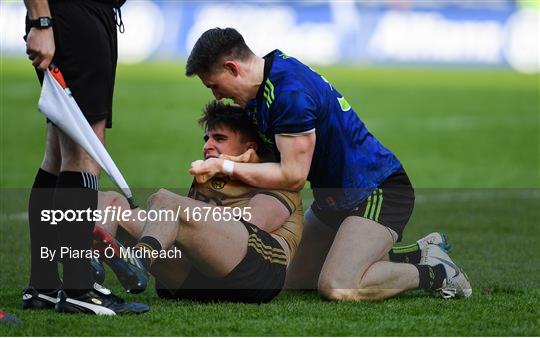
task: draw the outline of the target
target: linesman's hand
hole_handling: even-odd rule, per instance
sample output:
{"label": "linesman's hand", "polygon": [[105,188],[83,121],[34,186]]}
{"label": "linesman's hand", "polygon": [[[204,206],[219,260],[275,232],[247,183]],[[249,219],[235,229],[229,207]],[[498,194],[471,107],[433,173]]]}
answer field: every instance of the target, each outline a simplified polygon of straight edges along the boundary
{"label": "linesman's hand", "polygon": [[27,46],[26,53],[34,66],[43,71],[47,69],[52,61],[55,51],[55,42],[52,27],[43,29],[38,29],[34,27],[30,29],[30,30],[27,36]]}

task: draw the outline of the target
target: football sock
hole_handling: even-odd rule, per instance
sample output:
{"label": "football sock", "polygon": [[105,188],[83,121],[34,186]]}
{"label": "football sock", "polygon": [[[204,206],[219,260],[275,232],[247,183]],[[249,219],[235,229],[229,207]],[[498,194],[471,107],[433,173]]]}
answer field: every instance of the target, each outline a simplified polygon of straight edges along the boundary
{"label": "football sock", "polygon": [[418,244],[416,243],[410,245],[404,246],[393,246],[389,253],[389,257],[390,261],[395,262],[407,263],[414,264],[419,264],[421,257],[421,251]]}
{"label": "football sock", "polygon": [[419,272],[419,288],[428,291],[433,291],[438,289],[442,287],[443,281],[446,277],[446,272],[444,266],[441,264],[433,266],[425,265],[415,265]]}
{"label": "football sock", "polygon": [[149,236],[143,236],[135,246],[135,249],[138,250],[147,251],[147,253],[141,255],[140,261],[146,270],[149,270],[155,259],[148,253],[154,250],[159,251],[162,249],[161,245],[157,239],[153,237]]}
{"label": "football sock", "polygon": [[88,218],[86,210],[90,209],[91,211],[97,209],[98,195],[98,177],[90,173],[84,172],[71,172],[66,171],[60,173],[58,180],[54,201],[56,209],[64,211],[71,210],[77,213],[78,209],[83,211],[81,219],[76,219],[72,221],[68,221],[64,220],[58,223],[59,235],[59,246],[70,248],[71,255],[67,254],[63,255],[62,259],[63,265],[63,286],[67,293],[72,297],[77,297],[93,287],[93,280],[90,262],[91,257],[89,255],[93,237],[94,222]]}
{"label": "football sock", "polygon": [[57,259],[52,260],[45,258],[41,259],[41,247],[45,247],[51,250],[57,250],[58,242],[58,229],[56,225],[51,225],[50,222],[41,221],[41,214],[42,210],[49,210],[53,209],[53,200],[58,176],[52,174],[40,168],[37,173],[34,182],[30,195],[28,207],[28,214],[30,233],[30,252],[31,260],[30,279],[29,284],[38,290],[47,293],[58,288],[61,283],[59,277]]}
{"label": "football sock", "polygon": [[123,244],[124,246],[129,247],[133,247],[138,243],[137,238],[131,235],[128,231],[121,227],[118,227],[117,231],[116,236],[117,241]]}

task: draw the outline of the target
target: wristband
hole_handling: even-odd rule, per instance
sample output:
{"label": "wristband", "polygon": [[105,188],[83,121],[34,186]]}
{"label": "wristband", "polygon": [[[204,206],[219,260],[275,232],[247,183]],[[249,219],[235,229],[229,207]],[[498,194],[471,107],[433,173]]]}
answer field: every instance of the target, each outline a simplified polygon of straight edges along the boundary
{"label": "wristband", "polygon": [[233,174],[234,166],[234,162],[229,160],[224,160],[223,162],[222,169],[223,173],[227,174],[228,176],[232,176]]}

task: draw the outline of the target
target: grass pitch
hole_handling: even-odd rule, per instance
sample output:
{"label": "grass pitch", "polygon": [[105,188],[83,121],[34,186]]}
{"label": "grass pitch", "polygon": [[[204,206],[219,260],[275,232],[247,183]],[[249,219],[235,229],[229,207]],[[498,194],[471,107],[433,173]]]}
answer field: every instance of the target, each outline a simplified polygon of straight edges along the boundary
{"label": "grass pitch", "polygon": [[[1,78],[0,231],[0,307],[24,320],[22,326],[0,325],[0,335],[247,335],[446,335],[539,335],[540,265],[538,261],[540,227],[539,106],[538,78],[502,71],[482,71],[391,69],[317,68],[348,100],[374,134],[402,160],[417,190],[418,199],[413,217],[405,232],[404,242],[410,242],[422,235],[435,230],[447,232],[453,247],[452,257],[468,273],[474,288],[472,299],[447,301],[427,296],[422,292],[411,292],[384,302],[358,303],[329,303],[320,301],[315,293],[285,292],[269,304],[259,306],[239,304],[204,304],[158,300],[151,288],[139,296],[125,295],[109,270],[106,285],[125,298],[148,303],[152,311],[146,315],[109,318],[76,315],[60,316],[50,312],[25,312],[20,309],[21,290],[26,286],[29,266],[27,223],[24,216],[29,188],[41,159],[45,133],[43,118],[35,110],[40,90],[28,61],[2,60]],[[141,201],[156,188],[185,189],[192,182],[186,170],[190,162],[201,157],[202,138],[196,120],[204,103],[211,98],[210,92],[195,79],[185,79],[181,62],[118,67],[113,128],[107,135],[108,150]],[[103,187],[112,187],[111,183],[102,175]]]}

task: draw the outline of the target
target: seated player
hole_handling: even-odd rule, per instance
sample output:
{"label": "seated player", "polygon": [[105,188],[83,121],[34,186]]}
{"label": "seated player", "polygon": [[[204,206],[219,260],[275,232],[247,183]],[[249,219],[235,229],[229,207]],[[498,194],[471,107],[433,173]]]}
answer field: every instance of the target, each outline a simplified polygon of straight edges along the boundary
{"label": "seated player", "polygon": [[[230,301],[254,303],[268,302],[280,292],[284,284],[286,267],[293,257],[302,233],[303,212],[299,193],[277,190],[257,189],[225,176],[213,178],[204,184],[193,183],[188,197],[180,196],[162,188],[148,199],[149,210],[176,210],[180,207],[179,220],[162,220],[157,222],[129,221],[118,224],[134,238],[139,239],[134,249],[144,251],[168,249],[175,245],[182,250],[182,259],[141,259],[142,265],[155,276],[158,295],[163,298],[190,299],[205,301]],[[255,129],[243,109],[214,101],[205,107],[203,115],[199,121],[205,130],[204,159],[223,155],[238,156],[251,149],[247,156],[250,161],[258,161],[256,151],[262,147]],[[117,192],[101,193],[98,208],[103,209],[110,205],[118,209],[129,209],[127,201]],[[115,236],[117,223],[101,224],[111,235]],[[242,219],[223,221],[232,214],[238,215],[238,210],[242,211]],[[193,212],[195,207],[201,207],[201,216],[199,220]],[[206,216],[203,207],[214,207]],[[115,271],[118,276],[123,271]]]}
{"label": "seated player", "polygon": [[[206,108],[201,121],[207,131],[205,138],[204,156],[206,159],[226,154],[238,155],[248,148],[248,153],[235,157],[234,161],[249,162],[254,148],[257,137],[244,119],[239,109],[214,102]],[[219,289],[227,286],[227,279],[221,285],[219,278],[205,278],[201,272],[206,263],[199,263],[200,269],[191,269],[192,264],[185,256],[191,257],[186,245],[182,246],[182,233],[192,228],[197,233],[197,226],[205,226],[197,222],[186,222],[179,225],[177,245],[184,248],[184,258],[177,260],[155,262],[151,270],[157,279],[158,293],[161,297],[169,297],[205,299],[226,299],[222,291],[191,290],[194,286],[204,288],[206,284],[200,282],[201,278],[207,282],[212,281],[209,286]],[[196,180],[189,196],[201,201],[211,201],[215,204],[225,206],[255,204],[259,200],[264,201],[274,193],[246,186],[237,181],[232,181],[216,178],[206,183],[198,185]],[[435,246],[447,253],[450,248],[444,235],[437,233],[431,233],[410,246],[394,246],[385,259],[395,262],[402,262],[418,264],[430,264],[421,260],[429,248]],[[117,257],[106,260],[126,289],[134,294],[143,291],[146,286],[146,277],[137,260],[129,259],[124,260]],[[274,232],[275,237],[286,251],[288,263],[292,257],[300,239],[301,229],[301,207],[299,201],[296,210],[297,220],[289,221],[281,228]],[[167,200],[169,210],[180,204],[185,207],[194,205],[195,201],[162,190],[150,199],[156,209],[163,203],[158,203],[155,199]],[[128,204],[123,196],[115,192],[100,193],[98,208],[102,210],[109,206],[114,206],[118,209],[128,209]],[[130,233],[131,243],[136,238],[144,237],[143,230],[145,225],[139,220],[128,222],[122,222],[121,226]],[[100,238],[107,245],[113,243],[114,239],[109,238],[109,234],[116,235],[117,224],[101,224],[107,231],[96,225],[95,237]],[[267,221],[260,219],[265,216],[272,217],[274,199],[270,198],[270,202],[263,211],[252,210],[251,214],[255,218],[250,222],[262,227]],[[199,243],[193,235],[187,238],[193,241],[192,246],[206,246],[206,238],[201,234]],[[314,289],[317,285],[304,281],[298,289]],[[232,116],[226,116],[226,108],[233,112]],[[290,280],[297,280],[299,276],[286,276]],[[244,261],[250,260],[241,253],[239,257],[244,257]],[[245,249],[245,240],[241,240],[242,245]],[[96,270],[101,276],[103,272]],[[158,247],[164,247],[161,242]],[[172,229],[177,229],[175,224]]]}

